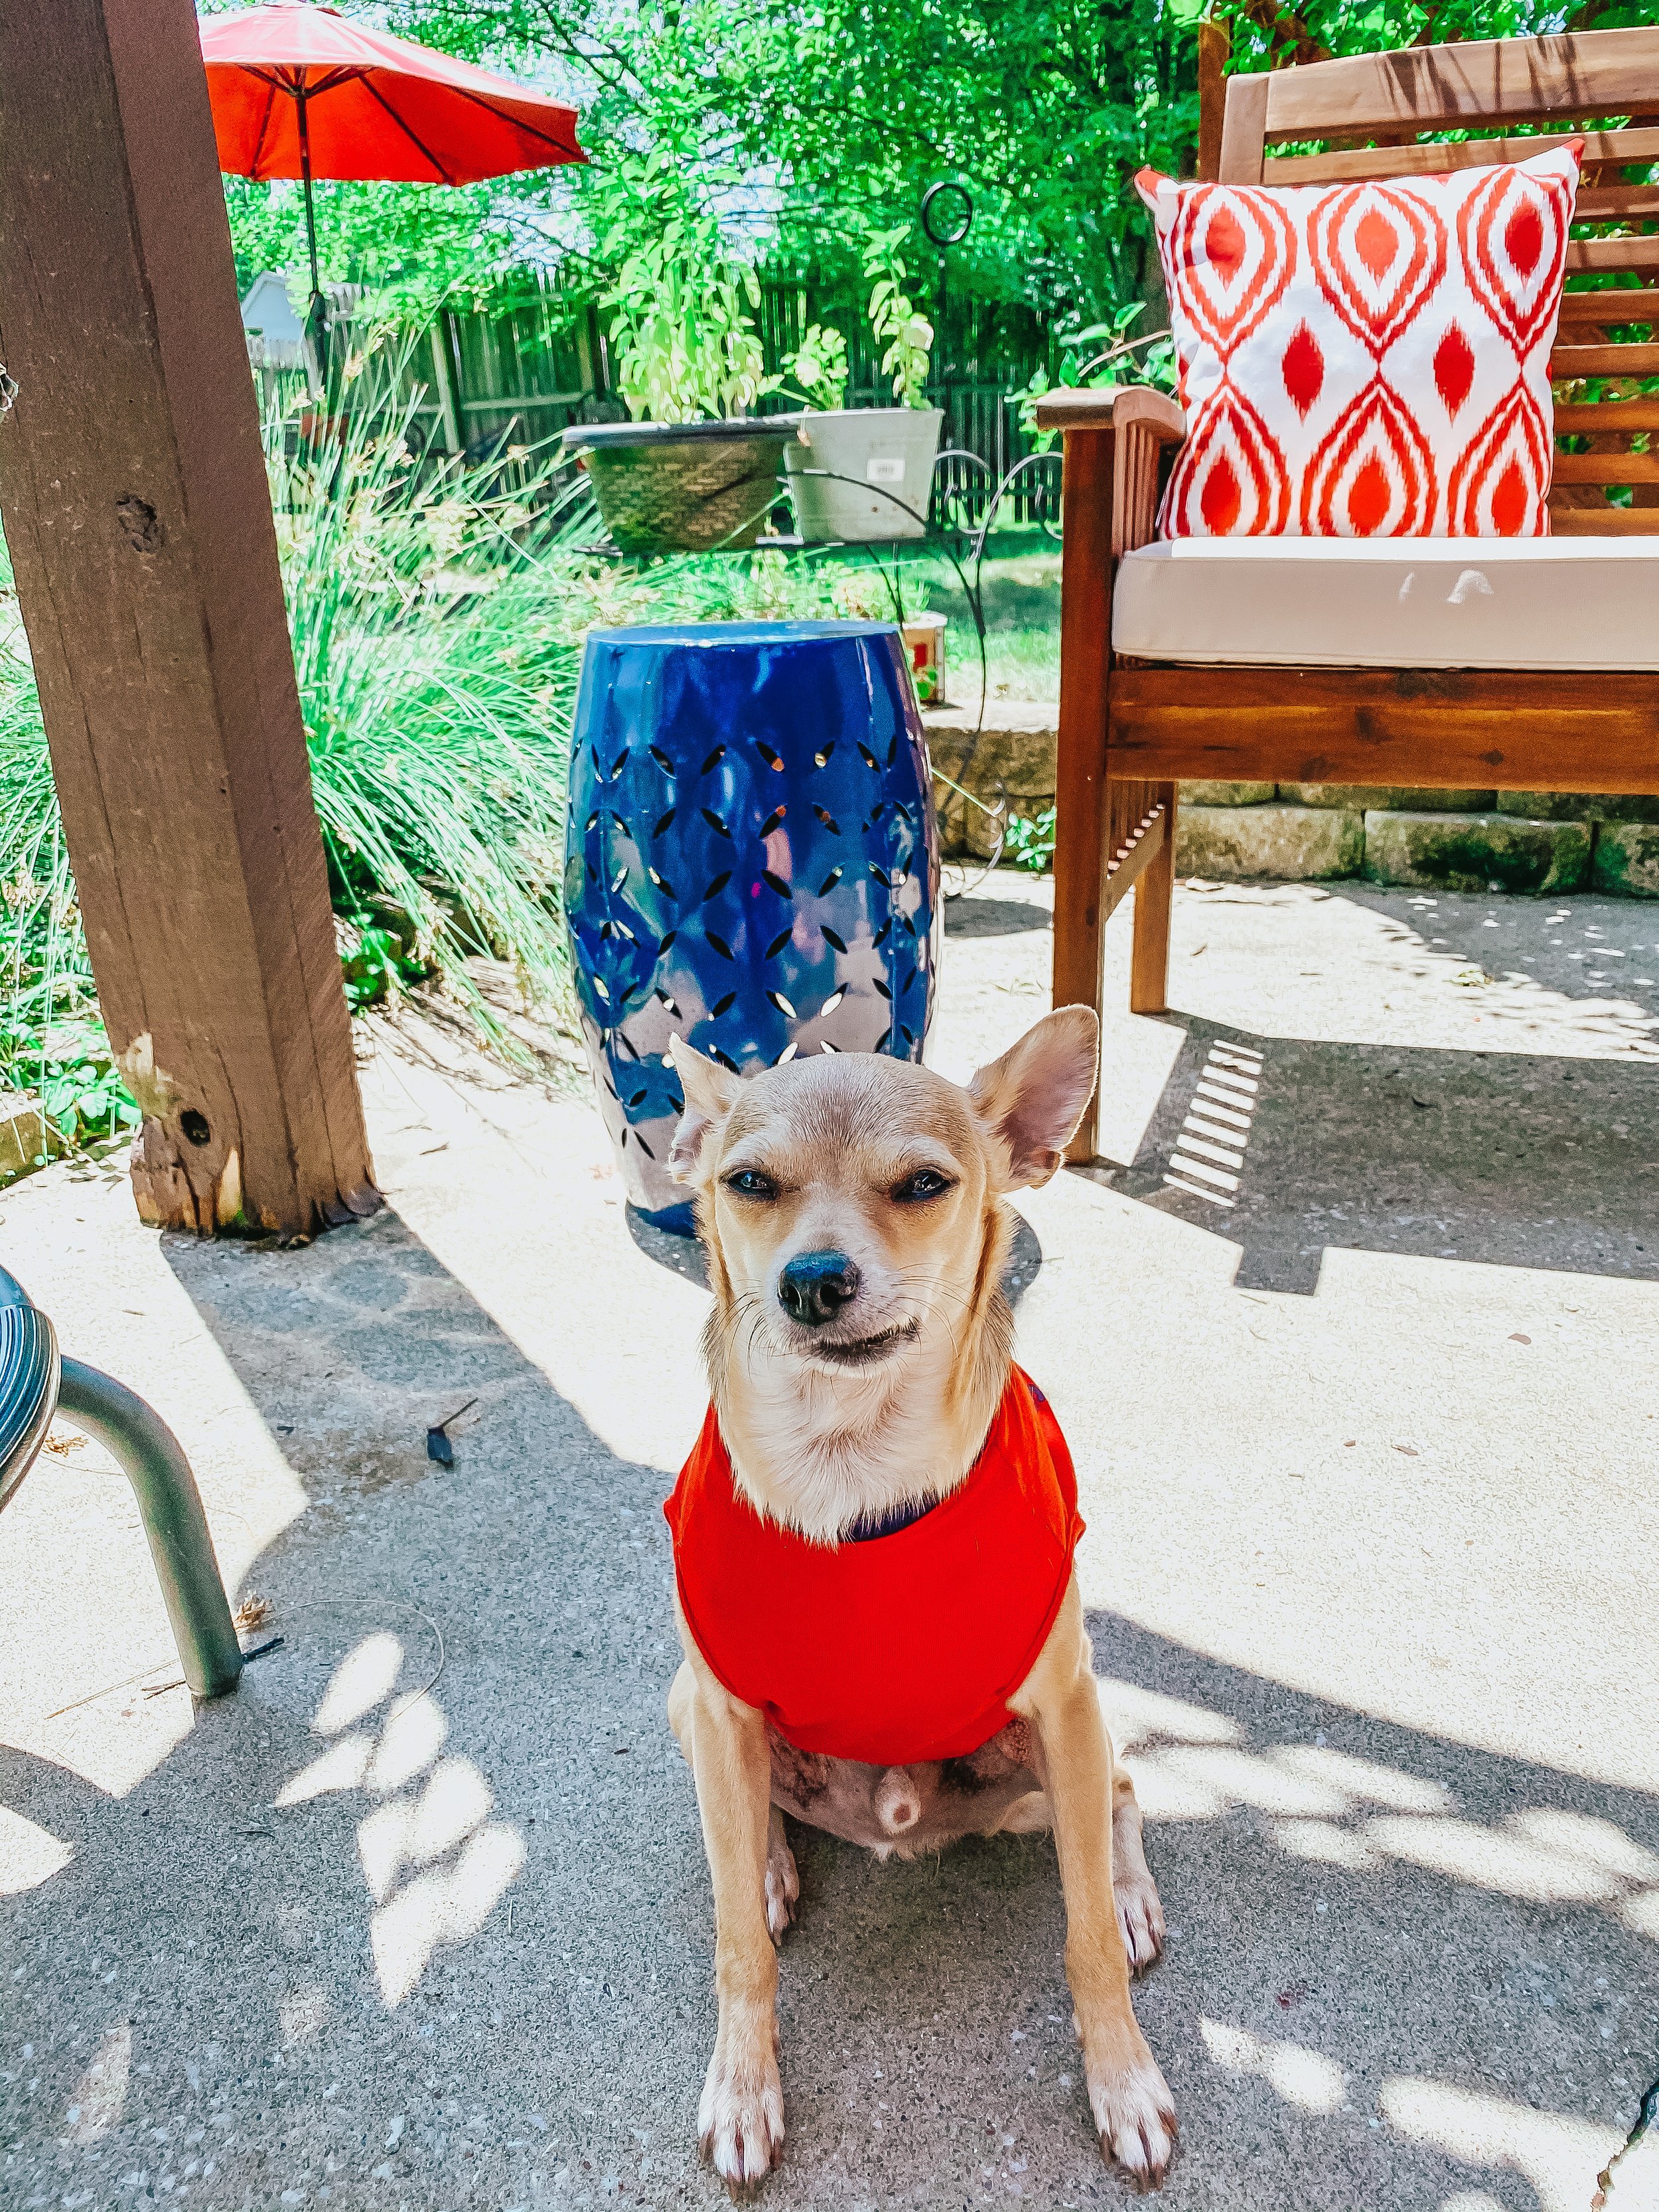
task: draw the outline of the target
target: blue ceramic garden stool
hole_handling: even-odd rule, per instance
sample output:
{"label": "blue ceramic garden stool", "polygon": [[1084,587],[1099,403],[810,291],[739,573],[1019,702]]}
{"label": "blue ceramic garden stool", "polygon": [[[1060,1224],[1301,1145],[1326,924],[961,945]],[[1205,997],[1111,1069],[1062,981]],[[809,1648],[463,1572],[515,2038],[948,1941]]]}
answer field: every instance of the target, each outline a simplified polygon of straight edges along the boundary
{"label": "blue ceramic garden stool", "polygon": [[659,1226],[690,1231],[690,1210],[666,1163],[682,1094],[665,1051],[676,1033],[723,1065],[744,1073],[819,1051],[881,1051],[919,1060],[932,1010],[937,962],[939,848],[925,742],[898,629],[869,622],[752,623],[628,628],[592,633],[586,642],[573,737],[565,889],[583,1031],[629,1200]]}

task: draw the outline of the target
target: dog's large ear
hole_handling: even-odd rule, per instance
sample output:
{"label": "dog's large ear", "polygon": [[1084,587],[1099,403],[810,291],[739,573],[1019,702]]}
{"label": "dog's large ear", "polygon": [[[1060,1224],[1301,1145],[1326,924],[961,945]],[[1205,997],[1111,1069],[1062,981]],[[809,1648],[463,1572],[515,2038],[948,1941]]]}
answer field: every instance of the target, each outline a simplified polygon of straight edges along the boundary
{"label": "dog's large ear", "polygon": [[1010,1189],[1043,1184],[1057,1171],[1093,1092],[1098,1070],[1100,1024],[1094,1011],[1075,1005],[1047,1014],[1002,1057],[978,1072],[968,1087],[969,1098],[989,1133],[1006,1148],[1008,1166],[1002,1187]]}
{"label": "dog's large ear", "polygon": [[669,1167],[678,1181],[694,1181],[705,1137],[715,1123],[724,1118],[734,1102],[741,1079],[689,1045],[685,1039],[677,1035],[670,1040],[669,1054],[684,1090],[685,1106],[669,1152]]}

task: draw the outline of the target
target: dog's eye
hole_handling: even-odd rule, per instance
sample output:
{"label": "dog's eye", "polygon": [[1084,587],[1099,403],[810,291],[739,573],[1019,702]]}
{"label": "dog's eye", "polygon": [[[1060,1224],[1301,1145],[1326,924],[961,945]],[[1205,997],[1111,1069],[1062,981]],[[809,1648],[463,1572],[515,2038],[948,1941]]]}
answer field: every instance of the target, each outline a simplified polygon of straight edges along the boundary
{"label": "dog's eye", "polygon": [[769,1200],[776,1197],[776,1187],[769,1176],[758,1170],[739,1170],[725,1178],[726,1188],[737,1195],[755,1200]]}
{"label": "dog's eye", "polygon": [[923,1168],[905,1178],[892,1188],[890,1195],[894,1201],[902,1204],[923,1202],[939,1197],[953,1187],[951,1179],[939,1171]]}

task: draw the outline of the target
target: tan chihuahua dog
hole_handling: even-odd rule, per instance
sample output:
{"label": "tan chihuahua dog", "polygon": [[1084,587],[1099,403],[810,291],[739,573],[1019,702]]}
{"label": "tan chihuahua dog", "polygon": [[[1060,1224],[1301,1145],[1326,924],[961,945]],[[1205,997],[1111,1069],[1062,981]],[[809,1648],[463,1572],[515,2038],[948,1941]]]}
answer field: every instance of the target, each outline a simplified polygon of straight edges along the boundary
{"label": "tan chihuahua dog", "polygon": [[[1006,1194],[1049,1181],[1094,1090],[1099,1027],[1092,1012],[1074,1006],[1050,1014],[963,1089],[920,1066],[879,1054],[813,1056],[742,1080],[676,1039],[672,1053],[687,1103],[671,1158],[694,1191],[714,1300],[703,1344],[730,1489],[767,1525],[819,1547],[905,1543],[896,1534],[968,1484],[1011,1387],[1012,1317],[999,1286],[1014,1224]],[[799,1887],[781,1811],[886,1855],[936,1849],[962,1834],[1054,1831],[1069,1924],[1066,1955],[1091,2112],[1105,2154],[1143,2187],[1164,2179],[1176,2129],[1170,2093],[1133,2014],[1129,1977],[1158,1957],[1164,1928],[1129,1777],[1116,1769],[1098,1705],[1083,1606],[1066,1547],[1052,1628],[986,1742],[966,1755],[890,1767],[803,1750],[718,1677],[690,1626],[683,1563],[676,1614],[686,1656],[670,1693],[669,1718],[694,1775],[715,1902],[718,2032],[698,2115],[702,2148],[732,2190],[764,2177],[779,2158],[785,2130],[776,2048],[775,1944],[792,1920]]]}

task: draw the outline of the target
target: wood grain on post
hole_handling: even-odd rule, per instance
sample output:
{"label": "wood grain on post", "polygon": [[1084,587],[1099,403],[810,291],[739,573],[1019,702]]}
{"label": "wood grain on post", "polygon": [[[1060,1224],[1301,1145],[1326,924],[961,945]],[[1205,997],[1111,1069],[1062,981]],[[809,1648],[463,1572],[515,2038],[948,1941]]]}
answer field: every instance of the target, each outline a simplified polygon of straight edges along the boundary
{"label": "wood grain on post", "polygon": [[[1108,428],[1077,428],[1066,430],[1063,441],[1060,689],[1056,779],[1055,904],[1052,1003],[1056,1007],[1077,1003],[1098,1010],[1102,996],[1106,852],[1105,767],[1112,567],[1114,431]],[[1073,1160],[1092,1159],[1097,1149],[1097,1097],[1092,1100],[1067,1152]]]}
{"label": "wood grain on post", "polygon": [[1163,810],[1162,836],[1134,885],[1129,1006],[1133,1014],[1161,1014],[1167,1011],[1170,951],[1175,871],[1178,793],[1176,783],[1159,786]]}
{"label": "wood grain on post", "polygon": [[8,0],[0,13],[0,349],[19,394],[0,431],[0,497],[104,1018],[117,1059],[146,1116],[132,1156],[136,1196],[146,1219],[206,1233],[236,1227],[296,1237],[376,1206],[276,558],[276,542],[194,10],[189,0]]}
{"label": "wood grain on post", "polygon": [[1231,46],[1227,25],[1215,20],[1200,21],[1197,33],[1197,70],[1199,103],[1197,174],[1201,180],[1214,181],[1219,177],[1226,93],[1226,67]]}

